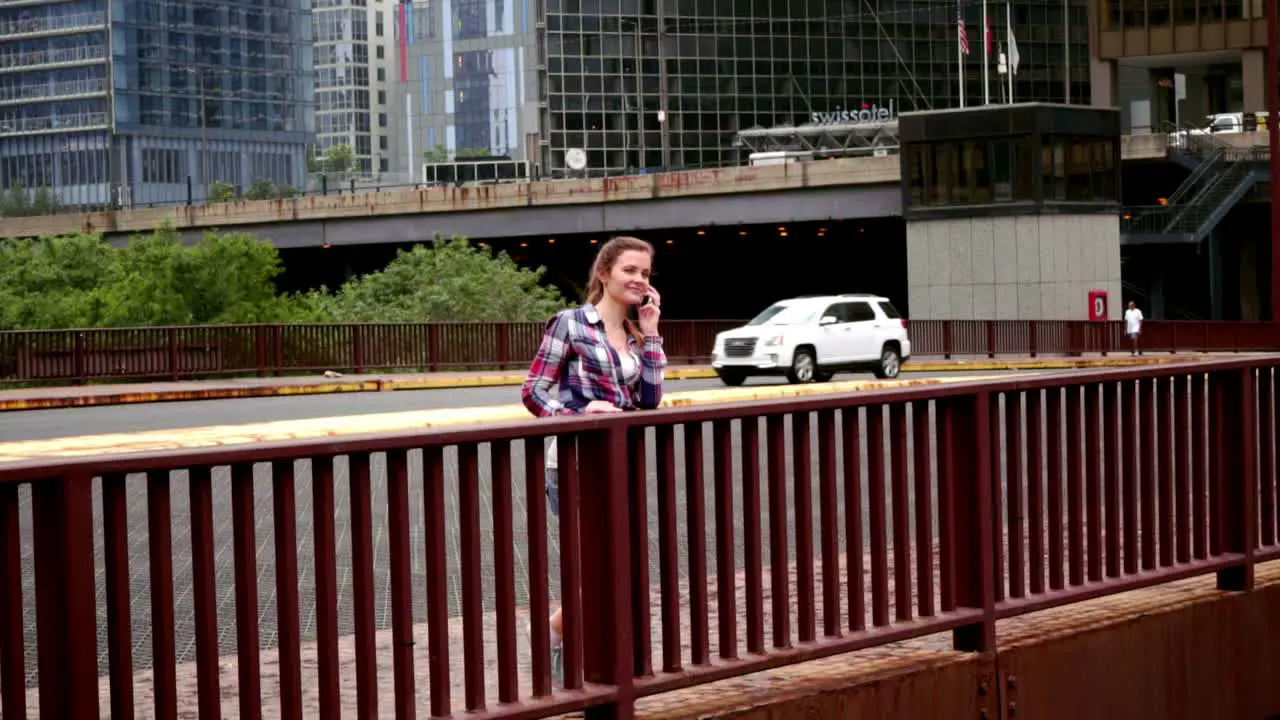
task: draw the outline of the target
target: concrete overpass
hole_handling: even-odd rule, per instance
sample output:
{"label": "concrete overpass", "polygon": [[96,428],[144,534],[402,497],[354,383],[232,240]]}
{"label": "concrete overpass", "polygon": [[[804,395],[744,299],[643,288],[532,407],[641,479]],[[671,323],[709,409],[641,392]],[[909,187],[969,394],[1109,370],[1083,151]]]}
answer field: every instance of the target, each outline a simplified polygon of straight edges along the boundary
{"label": "concrete overpass", "polygon": [[[669,227],[808,221],[838,218],[888,217],[901,214],[899,157],[838,158],[814,163],[756,167],[735,167],[600,179],[551,180],[516,184],[395,190],[375,193],[311,196],[287,200],[250,201],[5,219],[3,233],[10,238],[95,231],[114,241],[123,241],[132,233],[151,230],[168,221],[192,240],[210,229],[240,230],[268,238],[279,247],[414,242],[439,234],[486,238],[598,232],[602,234]],[[1168,135],[1154,134],[1123,137],[1122,156],[1127,161],[1165,158]]]}

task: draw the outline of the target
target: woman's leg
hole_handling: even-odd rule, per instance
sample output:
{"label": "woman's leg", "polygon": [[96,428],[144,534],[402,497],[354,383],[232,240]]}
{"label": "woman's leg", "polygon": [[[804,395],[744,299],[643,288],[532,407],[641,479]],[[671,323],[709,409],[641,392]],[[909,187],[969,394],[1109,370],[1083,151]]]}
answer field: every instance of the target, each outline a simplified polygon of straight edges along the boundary
{"label": "woman's leg", "polygon": [[[550,631],[551,659],[551,670],[553,681],[563,681],[563,617],[562,608],[557,608],[549,619]],[[556,467],[547,467],[546,472],[546,492],[551,513],[559,518],[558,474]],[[554,452],[555,446],[553,442],[552,451]]]}

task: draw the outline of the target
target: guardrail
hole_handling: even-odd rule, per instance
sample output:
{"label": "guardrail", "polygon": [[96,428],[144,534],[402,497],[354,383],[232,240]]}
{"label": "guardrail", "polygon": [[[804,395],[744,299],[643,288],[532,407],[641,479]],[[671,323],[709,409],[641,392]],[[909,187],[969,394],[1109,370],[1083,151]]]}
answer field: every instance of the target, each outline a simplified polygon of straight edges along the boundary
{"label": "guardrail", "polygon": [[[42,383],[75,383],[111,379],[179,379],[242,375],[283,375],[326,371],[433,371],[524,368],[533,357],[545,326],[543,322],[514,323],[323,324],[162,327],[0,332],[0,382]],[[1128,351],[1122,322],[977,320],[973,321],[922,320],[909,323],[914,356],[1069,355]],[[1147,321],[1139,348],[1153,352],[1261,351],[1280,349],[1280,330],[1269,322]],[[743,324],[732,320],[673,320],[662,323],[667,354],[674,364],[707,362],[717,333]]]}
{"label": "guardrail", "polygon": [[[629,717],[639,697],[839,653],[950,631],[942,645],[977,652],[993,649],[999,619],[1200,574],[1216,573],[1221,589],[1250,591],[1255,563],[1280,556],[1276,506],[1276,356],[688,408],[203,449],[14,463],[0,468],[0,704],[4,717],[97,718],[108,706],[114,718],[142,714],[258,717],[262,708],[279,705],[281,717],[410,716],[421,702],[433,717],[544,717],[586,708],[590,715]],[[556,602],[564,604],[564,689],[552,688],[547,617]],[[549,519],[544,495],[544,441],[559,438],[559,522]],[[227,545],[235,573],[220,573],[218,559]],[[146,570],[131,565],[143,536]],[[33,604],[36,627],[23,627]]]}

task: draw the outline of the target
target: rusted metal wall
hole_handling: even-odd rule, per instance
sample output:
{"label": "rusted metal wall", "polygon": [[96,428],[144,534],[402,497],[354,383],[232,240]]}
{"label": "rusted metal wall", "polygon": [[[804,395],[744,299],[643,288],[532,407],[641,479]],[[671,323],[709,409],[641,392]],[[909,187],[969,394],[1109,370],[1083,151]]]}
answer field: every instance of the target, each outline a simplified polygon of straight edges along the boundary
{"label": "rusted metal wall", "polygon": [[1193,603],[1169,612],[1117,618],[1120,622],[1089,631],[1064,633],[1000,652],[998,659],[1002,718],[1048,720],[1270,720],[1280,715],[1280,583],[1246,594],[1223,594],[1216,599]]}

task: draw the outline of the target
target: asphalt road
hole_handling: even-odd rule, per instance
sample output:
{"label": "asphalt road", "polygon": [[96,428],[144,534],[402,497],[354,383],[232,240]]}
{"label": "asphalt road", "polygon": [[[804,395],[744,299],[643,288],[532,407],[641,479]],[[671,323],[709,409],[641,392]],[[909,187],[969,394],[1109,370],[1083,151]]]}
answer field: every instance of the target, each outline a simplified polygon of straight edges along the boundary
{"label": "asphalt road", "polygon": [[[311,418],[520,403],[518,386],[498,386],[478,388],[288,396],[263,398],[212,400],[40,410],[0,413],[0,442],[167,429],[241,424]],[[724,387],[717,379],[675,380],[667,384],[668,391],[686,391]],[[908,373],[903,378],[955,376],[969,373]],[[768,378],[753,379],[749,384],[772,384],[786,381]],[[839,375],[836,380],[872,378],[868,375]],[[1016,374],[1011,372],[986,372],[977,374],[987,375]]]}
{"label": "asphalt road", "polygon": [[[335,395],[124,406],[0,414],[0,434],[6,439],[35,438],[172,427],[195,426],[430,408],[515,402],[516,387],[475,389]],[[454,450],[446,452],[446,578],[426,577],[421,453],[410,455],[410,535],[412,584],[415,589],[437,581],[447,583],[450,615],[456,617],[461,606],[458,472]],[[127,479],[129,515],[135,670],[151,669],[146,483],[142,476]],[[188,492],[185,470],[171,475],[177,651],[179,664],[195,659]],[[218,621],[222,654],[235,653],[235,604],[230,485],[225,467],[215,470],[214,497]],[[263,647],[275,645],[275,571],[270,467],[258,466],[255,487],[257,514],[259,617]],[[310,462],[300,462],[296,472],[298,563],[304,642],[315,637],[314,567]],[[378,630],[390,626],[390,592],[387,477],[382,456],[373,456],[372,483],[375,613]],[[345,457],[335,461],[335,481],[339,633],[345,635],[354,632],[352,583],[349,479]],[[513,496],[517,605],[527,606],[529,587],[523,449],[518,442],[513,450]],[[481,549],[484,609],[494,610],[492,493],[489,449],[480,448]],[[34,588],[29,488],[21,488],[28,683],[36,683]],[[685,579],[688,551],[683,460],[683,432],[676,437],[680,573]],[[651,440],[648,484],[650,578],[658,582],[657,491]],[[548,545],[552,602],[559,596],[559,528],[554,518],[550,519]],[[100,549],[98,550],[99,667],[106,672],[105,587]],[[743,501],[740,483],[735,483],[735,558],[740,569],[743,561]],[[712,489],[707,488],[706,546],[708,566],[714,573],[716,546]],[[769,502],[766,483],[760,496],[765,561],[768,565]],[[716,380],[673,382],[672,391],[717,387]],[[414,620],[421,623],[426,617],[425,593],[414,590]],[[787,479],[789,535],[794,536],[794,488]],[[812,495],[815,520],[820,511],[815,480]],[[734,432],[734,457],[742,457],[739,433]],[[714,446],[709,435],[705,439],[707,468]],[[96,537],[101,544],[101,515],[95,512]],[[846,503],[840,488],[837,505],[842,519]],[[866,495],[859,499],[865,517],[871,517]],[[741,477],[740,463],[734,461],[735,474]],[[794,554],[795,541],[788,541],[789,554]],[[846,546],[840,519],[841,548]],[[816,469],[818,448],[813,448]]]}

